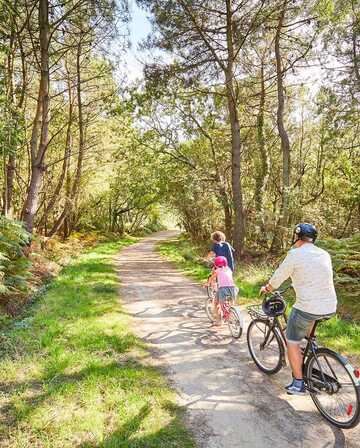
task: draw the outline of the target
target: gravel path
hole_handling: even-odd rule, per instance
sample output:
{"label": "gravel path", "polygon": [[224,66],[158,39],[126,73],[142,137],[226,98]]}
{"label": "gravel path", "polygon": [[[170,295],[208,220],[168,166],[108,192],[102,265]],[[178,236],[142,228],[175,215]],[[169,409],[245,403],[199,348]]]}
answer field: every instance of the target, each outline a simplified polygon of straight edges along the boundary
{"label": "gravel path", "polygon": [[245,334],[238,342],[231,339],[226,328],[217,331],[211,328],[203,310],[204,290],[197,284],[185,277],[171,264],[163,260],[155,250],[155,244],[170,238],[177,233],[168,231],[157,233],[122,251],[117,264],[122,285],[121,296],[127,310],[133,317],[134,331],[147,342],[154,352],[157,364],[165,368],[179,395],[179,403],[187,407],[188,422],[193,431],[199,448],[271,448],[301,448],[360,447],[360,428],[344,432],[329,425],[319,416],[309,397],[290,397],[283,392],[283,385],[289,378],[289,372],[285,370],[274,377],[269,378],[257,370],[248,353]]}

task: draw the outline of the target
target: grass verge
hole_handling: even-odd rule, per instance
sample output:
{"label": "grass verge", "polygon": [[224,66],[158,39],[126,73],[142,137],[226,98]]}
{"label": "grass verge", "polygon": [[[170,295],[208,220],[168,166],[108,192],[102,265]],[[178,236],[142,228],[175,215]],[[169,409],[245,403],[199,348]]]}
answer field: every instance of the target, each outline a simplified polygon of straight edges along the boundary
{"label": "grass verge", "polygon": [[1,334],[0,389],[0,400],[2,411],[0,421],[0,446],[15,448],[25,447],[58,448],[74,447],[87,448],[143,448],[194,447],[190,437],[182,422],[182,410],[176,406],[174,394],[161,374],[147,359],[149,355],[142,343],[129,329],[129,317],[121,308],[118,295],[118,279],[112,263],[113,256],[123,247],[132,243],[135,239],[126,239],[118,242],[103,243],[80,256],[63,270],[47,291],[28,312],[9,329]]}
{"label": "grass verge", "polygon": [[[339,302],[338,315],[319,327],[318,336],[324,344],[342,353],[356,357],[360,363],[360,322],[350,316],[359,315],[360,305],[358,301],[354,305],[354,282],[349,282],[351,287],[349,295],[349,287],[344,281],[344,274],[337,270],[338,265],[343,270],[345,269],[335,258],[334,266],[336,271],[335,279]],[[206,253],[206,248],[195,245],[181,235],[180,237],[163,243],[158,247],[159,252],[168,259],[172,261],[187,275],[198,281],[206,281],[210,271],[203,262],[203,258]],[[261,261],[253,264],[249,263],[238,266],[235,276],[235,281],[240,290],[239,297],[240,304],[246,305],[252,303],[259,302],[258,294],[260,287],[271,275],[277,264],[273,261]],[[291,305],[294,301],[293,292],[288,292],[285,297]],[[337,257],[340,258],[338,245],[341,244],[337,241],[336,246],[338,253]],[[353,248],[349,242],[345,240],[344,244],[349,245]],[[325,242],[320,245],[327,247]],[[354,259],[353,251],[350,258]],[[340,277],[341,281],[337,281]]]}

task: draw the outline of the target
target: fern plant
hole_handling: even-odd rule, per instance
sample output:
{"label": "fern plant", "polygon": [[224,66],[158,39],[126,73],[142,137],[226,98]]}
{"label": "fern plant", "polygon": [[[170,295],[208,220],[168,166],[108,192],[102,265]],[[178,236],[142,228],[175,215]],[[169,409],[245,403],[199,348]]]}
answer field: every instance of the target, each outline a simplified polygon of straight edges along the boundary
{"label": "fern plant", "polygon": [[24,254],[24,247],[30,243],[30,234],[24,228],[21,222],[16,221],[0,216],[0,296],[7,296],[13,293],[20,293],[26,291],[26,281],[30,274],[29,270],[31,263]]}

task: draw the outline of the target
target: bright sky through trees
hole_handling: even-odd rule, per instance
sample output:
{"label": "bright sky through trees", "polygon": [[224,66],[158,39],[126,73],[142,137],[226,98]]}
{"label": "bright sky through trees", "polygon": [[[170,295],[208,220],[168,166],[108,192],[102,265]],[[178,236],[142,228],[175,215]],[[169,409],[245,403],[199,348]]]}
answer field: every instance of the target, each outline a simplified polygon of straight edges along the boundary
{"label": "bright sky through trees", "polygon": [[138,51],[138,44],[151,32],[151,25],[145,12],[137,6],[135,1],[131,1],[130,5],[131,21],[129,25],[130,35],[130,43],[131,45],[126,54],[125,59],[126,74],[129,80],[132,81],[143,76],[143,66],[142,62],[145,54]]}

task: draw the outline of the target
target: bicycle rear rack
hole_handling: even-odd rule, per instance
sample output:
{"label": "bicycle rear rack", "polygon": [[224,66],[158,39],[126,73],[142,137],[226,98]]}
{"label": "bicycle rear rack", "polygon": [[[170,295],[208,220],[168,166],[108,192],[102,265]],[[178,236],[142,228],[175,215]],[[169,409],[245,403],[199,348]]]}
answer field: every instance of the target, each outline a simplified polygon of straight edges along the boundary
{"label": "bicycle rear rack", "polygon": [[261,305],[252,305],[247,307],[247,311],[250,316],[253,320],[256,319],[260,319],[267,320],[271,319],[262,311],[262,309]]}

